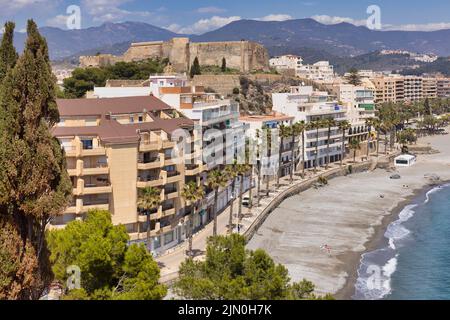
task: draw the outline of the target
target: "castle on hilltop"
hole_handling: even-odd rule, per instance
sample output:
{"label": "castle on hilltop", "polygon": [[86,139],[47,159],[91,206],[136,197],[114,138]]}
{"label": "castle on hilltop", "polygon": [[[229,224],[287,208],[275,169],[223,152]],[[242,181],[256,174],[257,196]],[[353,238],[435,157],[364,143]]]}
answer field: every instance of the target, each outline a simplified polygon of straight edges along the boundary
{"label": "castle on hilltop", "polygon": [[196,56],[201,65],[212,65],[221,66],[223,57],[225,58],[227,67],[237,69],[242,72],[261,71],[267,71],[269,68],[269,55],[265,47],[257,43],[248,41],[210,42],[190,42],[190,38],[174,38],[168,41],[160,41],[132,43],[129,49],[121,56],[116,56],[109,54],[101,54],[94,56],[81,56],[79,60],[81,67],[95,67],[111,65],[121,61],[127,62],[138,61],[150,58],[168,58],[176,72],[188,72]]}

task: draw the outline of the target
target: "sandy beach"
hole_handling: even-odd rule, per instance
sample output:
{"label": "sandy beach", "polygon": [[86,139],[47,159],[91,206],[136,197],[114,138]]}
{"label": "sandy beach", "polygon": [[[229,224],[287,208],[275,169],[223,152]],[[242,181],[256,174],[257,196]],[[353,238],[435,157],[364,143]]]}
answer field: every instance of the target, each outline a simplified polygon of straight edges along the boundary
{"label": "sandy beach", "polygon": [[[248,244],[249,249],[263,248],[273,257],[276,262],[284,264],[288,269],[293,282],[305,279],[315,282],[317,294],[330,293],[339,299],[350,299],[354,292],[354,285],[360,260],[363,253],[374,249],[381,241],[388,224],[397,218],[399,212],[417,194],[430,187],[431,181],[427,176],[436,175],[443,181],[450,181],[450,135],[439,135],[420,139],[418,145],[431,145],[438,153],[418,156],[418,161],[413,167],[397,169],[402,178],[398,180],[389,179],[393,173],[383,169],[336,178],[329,181],[329,186],[317,190],[310,189],[286,200],[275,210],[270,215]],[[322,249],[326,244],[331,250]]]}

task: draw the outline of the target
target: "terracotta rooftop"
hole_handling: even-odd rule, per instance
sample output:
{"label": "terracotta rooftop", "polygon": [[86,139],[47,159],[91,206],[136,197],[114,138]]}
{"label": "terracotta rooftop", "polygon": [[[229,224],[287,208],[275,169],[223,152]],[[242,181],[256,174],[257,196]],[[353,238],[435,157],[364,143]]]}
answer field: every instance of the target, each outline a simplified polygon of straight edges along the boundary
{"label": "terracotta rooftop", "polygon": [[101,115],[99,126],[65,127],[55,127],[51,130],[53,135],[59,137],[79,135],[94,136],[98,136],[102,142],[109,143],[127,143],[138,142],[140,137],[138,131],[155,131],[162,130],[170,135],[175,130],[179,128],[192,128],[194,124],[192,120],[185,118],[162,119],[150,114],[154,122],[147,122],[127,124],[121,124],[115,120],[108,118],[109,111],[113,114],[121,114],[148,111],[172,109],[167,105],[154,97],[129,97],[125,98],[101,99],[88,99],[56,100],[61,116],[80,116]]}
{"label": "terracotta rooftop", "polygon": [[57,103],[60,115],[61,116],[99,116],[111,113],[116,114],[137,113],[145,111],[151,111],[172,109],[170,106],[153,96],[141,96],[139,97],[104,98],[96,99],[57,99]]}

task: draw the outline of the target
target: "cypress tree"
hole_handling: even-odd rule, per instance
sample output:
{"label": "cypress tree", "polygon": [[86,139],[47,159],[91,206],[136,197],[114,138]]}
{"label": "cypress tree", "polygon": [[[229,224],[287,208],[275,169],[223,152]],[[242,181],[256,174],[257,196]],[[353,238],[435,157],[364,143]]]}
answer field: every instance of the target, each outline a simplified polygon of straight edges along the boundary
{"label": "cypress tree", "polygon": [[[28,36],[23,54],[17,61],[14,68],[9,70],[2,84],[3,96],[0,106],[0,169],[0,221],[14,229],[21,239],[10,251],[11,256],[16,252],[21,252],[9,281],[0,283],[0,293],[14,292],[17,299],[37,299],[50,279],[48,256],[44,239],[45,228],[52,218],[62,213],[69,202],[72,187],[66,169],[64,153],[57,139],[51,135],[50,130],[60,119],[55,99],[56,80],[51,71],[46,40],[40,35],[35,21],[29,20],[27,27]],[[29,270],[21,276],[17,276],[23,268]]]}
{"label": "cypress tree", "polygon": [[227,67],[226,65],[226,61],[225,57],[223,57],[222,62],[221,70],[222,72],[226,72]]}
{"label": "cypress tree", "polygon": [[18,56],[13,44],[14,33],[15,23],[11,22],[6,22],[4,29],[5,29],[0,46],[0,83],[4,78],[9,69],[13,68],[17,60]]}
{"label": "cypress tree", "polygon": [[190,74],[190,75],[192,79],[195,75],[199,75],[201,74],[201,70],[199,62],[198,57],[195,57],[195,58],[191,67]]}

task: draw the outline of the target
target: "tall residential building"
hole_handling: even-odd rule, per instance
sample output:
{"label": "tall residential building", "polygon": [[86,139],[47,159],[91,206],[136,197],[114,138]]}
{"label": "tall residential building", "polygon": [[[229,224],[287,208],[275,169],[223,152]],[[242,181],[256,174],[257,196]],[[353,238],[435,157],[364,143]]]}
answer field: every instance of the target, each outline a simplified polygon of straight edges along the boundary
{"label": "tall residential building", "polygon": [[379,104],[391,102],[395,103],[395,102],[399,101],[400,97],[402,93],[402,79],[398,78],[382,76],[380,77],[376,77],[372,79],[372,82],[376,88],[375,93],[375,104]]}
{"label": "tall residential building", "polygon": [[438,78],[437,81],[437,96],[440,98],[449,98],[450,96],[450,78]]}
{"label": "tall residential building", "polygon": [[331,83],[334,79],[334,67],[327,61],[320,61],[311,65],[303,65],[297,69],[297,75],[298,77],[318,82]]}
{"label": "tall residential building", "polygon": [[[155,97],[137,97],[93,99],[70,99],[57,101],[61,121],[52,130],[53,135],[58,138],[66,154],[68,170],[73,186],[73,201],[62,216],[56,218],[50,223],[54,227],[63,226],[71,221],[83,218],[89,209],[103,209],[111,211],[113,224],[123,224],[130,235],[132,242],[146,239],[148,226],[152,232],[151,250],[158,253],[176,245],[186,237],[186,223],[192,218],[198,226],[201,216],[189,216],[190,208],[186,208],[180,193],[185,183],[189,181],[197,181],[199,175],[203,170],[203,162],[195,161],[189,166],[185,164],[185,159],[197,159],[196,150],[188,151],[177,142],[172,141],[172,135],[179,129],[184,129],[195,143],[199,138],[194,129],[194,122]],[[150,212],[150,227],[147,223],[146,213],[137,207],[139,190],[146,187],[154,187],[160,189],[161,205]]]}
{"label": "tall residential building", "polygon": [[[338,104],[338,102],[331,99],[327,92],[314,91],[313,87],[309,86],[302,86],[300,87],[291,87],[290,93],[276,93],[272,94],[273,104],[273,110],[294,117],[294,121],[305,121],[306,123],[327,118],[331,118],[337,121],[346,120],[346,108]],[[317,154],[318,165],[323,165],[327,162],[328,128],[319,129],[318,136],[316,130],[310,130],[306,132],[304,137],[306,145],[306,148],[304,156],[306,168],[314,167],[316,156],[316,143],[318,137],[318,156]],[[331,162],[339,161],[341,157],[341,149],[342,145],[341,138],[341,134],[338,128],[334,127],[331,132],[330,151]]]}
{"label": "tall residential building", "polygon": [[427,77],[422,79],[423,81],[423,98],[428,98],[432,99],[437,98],[437,78],[431,77]]}
{"label": "tall residential building", "polygon": [[[230,164],[237,155],[238,150],[242,148],[245,142],[245,128],[243,123],[239,122],[239,103],[223,98],[213,93],[207,93],[202,86],[190,86],[186,75],[176,74],[150,75],[149,81],[142,83],[143,88],[129,87],[95,87],[93,97],[102,97],[129,96],[141,89],[141,95],[150,95],[161,100],[178,112],[183,114],[192,121],[200,133],[201,139],[193,148],[200,152],[203,165],[200,179],[204,184],[206,181],[206,170],[221,169],[223,164]],[[207,203],[202,223],[210,220],[214,215],[214,210],[220,211],[225,208],[231,198],[231,186],[222,190],[218,197],[218,205],[214,205],[214,190],[206,190]],[[248,189],[251,181],[244,179],[244,188]]]}
{"label": "tall residential building", "polygon": [[423,79],[422,77],[414,76],[405,76],[403,77],[404,85],[404,101],[407,102],[413,102],[422,100],[424,98],[423,83]]}

